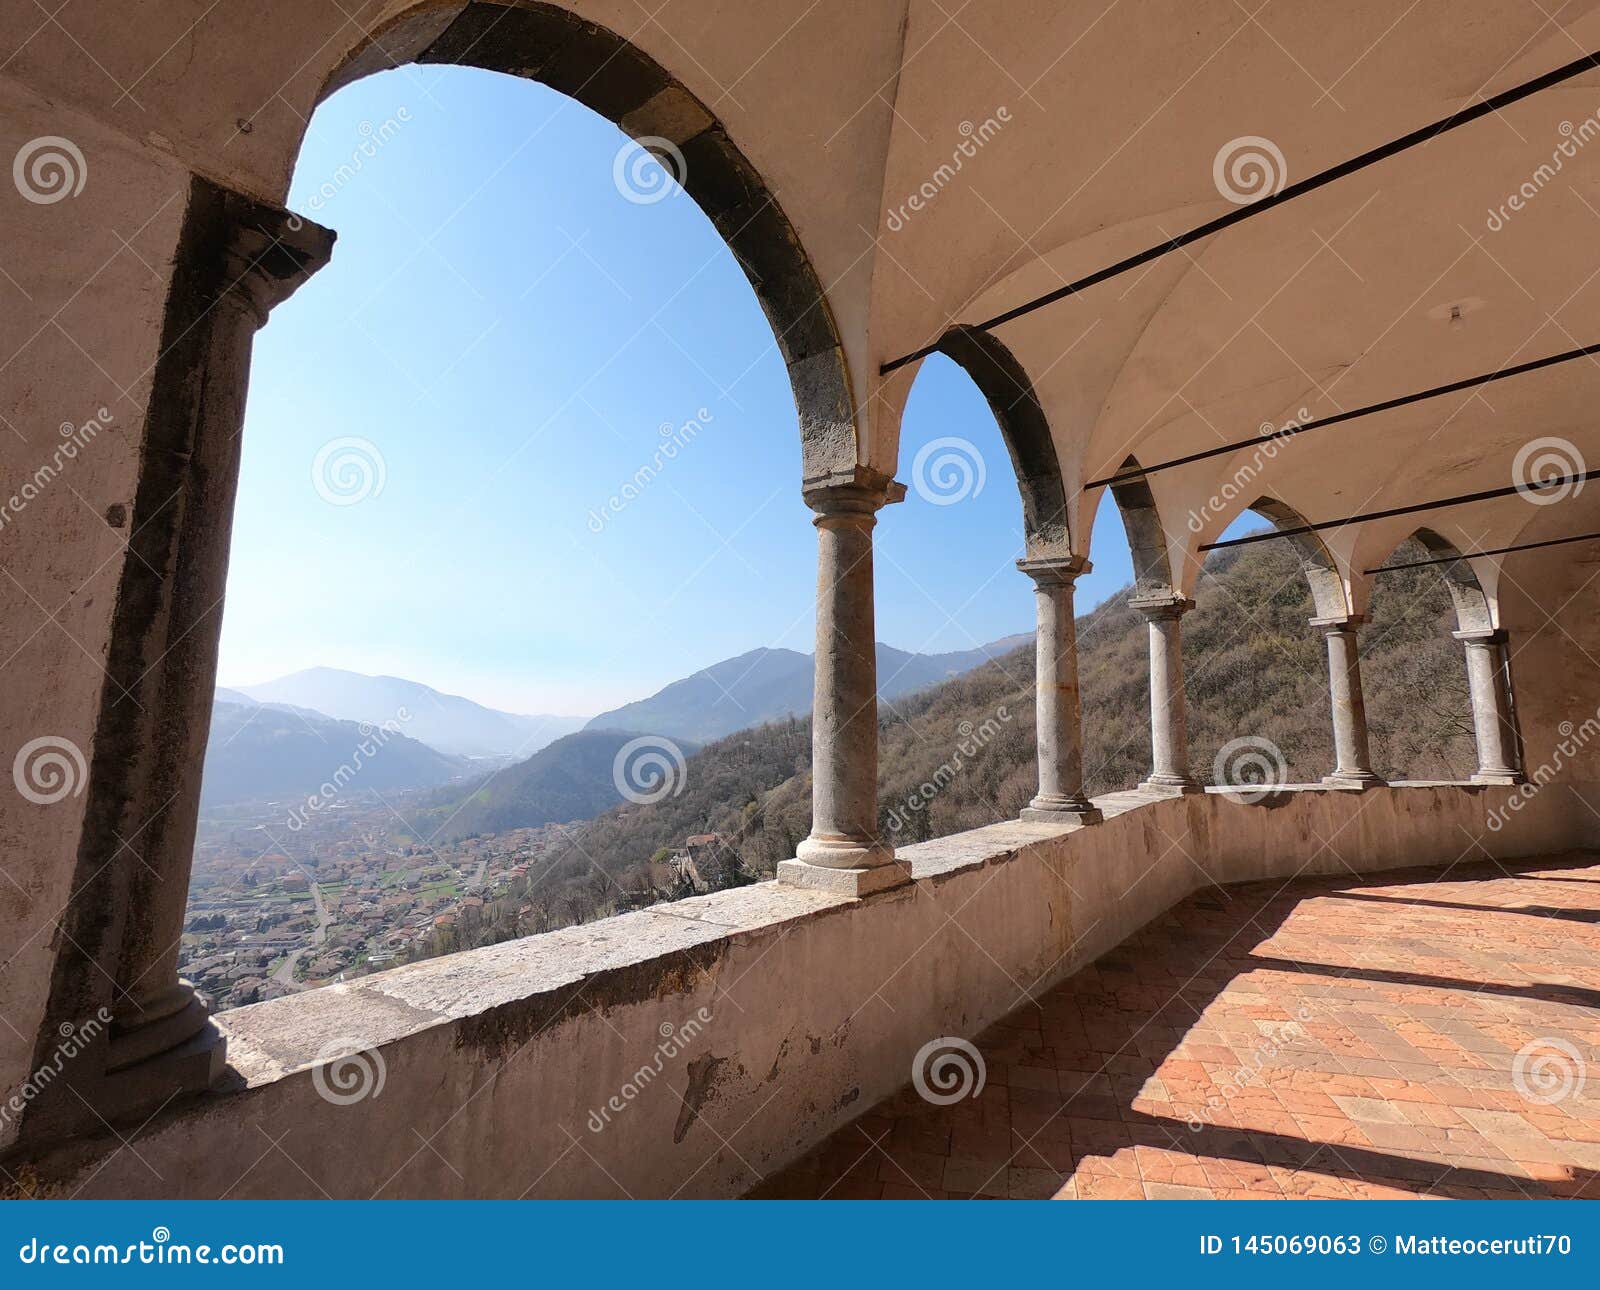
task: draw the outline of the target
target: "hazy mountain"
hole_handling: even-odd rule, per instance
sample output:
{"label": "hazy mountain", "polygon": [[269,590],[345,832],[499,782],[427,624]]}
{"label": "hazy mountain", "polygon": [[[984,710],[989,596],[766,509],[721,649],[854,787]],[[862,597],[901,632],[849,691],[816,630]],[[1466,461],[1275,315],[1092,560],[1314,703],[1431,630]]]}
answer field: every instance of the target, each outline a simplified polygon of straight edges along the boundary
{"label": "hazy mountain", "polygon": [[[544,903],[554,926],[689,893],[681,887],[652,890],[650,859],[695,834],[717,833],[722,844],[699,868],[714,888],[767,877],[811,830],[810,722],[796,720],[744,731],[710,744],[686,760],[683,791],[652,804],[613,808],[589,821],[547,854],[528,899]],[[1322,639],[1305,622],[1315,613],[1292,547],[1283,542],[1230,550],[1211,557],[1197,589],[1198,607],[1183,620],[1191,762],[1199,778],[1216,779],[1222,750],[1241,736],[1281,756],[1287,782],[1315,781],[1334,764]],[[883,716],[878,782],[881,827],[899,845],[1014,817],[1037,789],[1033,647],[1031,642],[1012,654],[909,697]],[[1435,569],[1421,567],[1385,575],[1375,589],[1361,669],[1376,769],[1388,777],[1461,779],[1475,764],[1466,677],[1448,593]],[[1150,754],[1146,623],[1125,601],[1128,589],[1078,621],[1087,789],[1097,794],[1131,787],[1148,771]],[[474,944],[516,933],[487,925]],[[597,865],[614,885],[597,880]]]}
{"label": "hazy mountain", "polygon": [[465,772],[471,764],[464,759],[446,755],[401,733],[387,735],[355,722],[334,720],[313,712],[251,701],[228,702],[220,690],[213,711],[203,777],[202,801],[206,806],[239,801],[302,797],[317,791],[322,784],[334,780],[344,766],[350,791],[411,789],[439,785]]}
{"label": "hazy mountain", "polygon": [[[810,714],[814,679],[813,655],[790,650],[761,648],[723,661],[669,685],[652,696],[602,714],[589,721],[585,729],[645,731],[704,743],[752,726]],[[880,696],[886,701],[935,685],[1016,649],[1032,636],[1012,636],[972,650],[938,654],[914,654],[879,643],[877,651]]]}
{"label": "hazy mountain", "polygon": [[547,715],[523,715],[496,711],[459,696],[444,694],[420,683],[390,676],[369,676],[339,669],[315,667],[254,686],[239,687],[231,692],[262,702],[285,704],[310,709],[335,719],[379,725],[396,720],[406,735],[442,752],[468,757],[525,758],[556,739],[585,725],[582,718]]}
{"label": "hazy mountain", "polygon": [[[887,700],[910,694],[944,682],[997,658],[1003,657],[1034,640],[1033,632],[1010,635],[969,650],[929,654],[911,653],[899,650],[879,642],[876,648],[880,697]],[[809,712],[809,688],[807,708]]]}
{"label": "hazy mountain", "polygon": [[[414,822],[423,837],[447,839],[514,828],[587,820],[623,803],[616,761],[619,751],[642,730],[669,737],[686,758],[714,731],[715,737],[809,713],[813,678],[812,656],[789,650],[761,649],[724,661],[669,686],[654,697],[597,717],[582,731],[560,738],[528,759],[491,774],[464,788],[453,786],[431,795]],[[1014,637],[971,651],[921,656],[879,645],[881,687],[888,698],[935,685],[1013,651],[1027,637]]]}
{"label": "hazy mountain", "polygon": [[[477,780],[463,790],[452,787],[433,794],[414,822],[422,836],[447,840],[475,834],[589,819],[624,801],[618,786],[618,754],[635,736],[627,732],[581,731],[559,739],[530,758]],[[647,792],[652,783],[627,780]],[[685,757],[696,747],[685,743],[680,750]]]}

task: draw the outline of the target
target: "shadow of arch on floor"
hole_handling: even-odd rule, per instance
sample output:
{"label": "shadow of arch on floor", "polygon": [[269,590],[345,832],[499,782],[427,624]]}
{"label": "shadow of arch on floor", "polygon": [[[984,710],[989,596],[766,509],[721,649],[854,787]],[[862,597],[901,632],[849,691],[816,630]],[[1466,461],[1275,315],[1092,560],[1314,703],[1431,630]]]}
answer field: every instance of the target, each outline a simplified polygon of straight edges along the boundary
{"label": "shadow of arch on floor", "polygon": [[[1600,1197],[1600,1173],[1577,1164],[1551,1166],[1544,1138],[1525,1162],[1503,1155],[1447,1153],[1436,1145],[1453,1141],[1434,1120],[1455,1121],[1470,1135],[1472,1122],[1398,1072],[1440,1072],[1443,1064],[1379,1025],[1345,1030],[1355,1042],[1387,1042],[1385,1059],[1335,1053],[1319,1037],[1333,1027],[1314,1016],[1300,1022],[1268,995],[1231,1018],[1206,1015],[1241,978],[1261,970],[1305,978],[1304,997],[1382,999],[1361,986],[1392,985],[1588,1008],[1600,992],[1572,987],[1486,982],[1425,973],[1308,963],[1270,952],[1271,943],[1302,905],[1331,896],[1368,895],[1363,889],[1415,885],[1431,888],[1508,879],[1589,883],[1551,871],[1576,868],[1600,874],[1600,855],[1313,878],[1206,888],[1189,896],[1113,950],[977,1036],[988,1080],[976,1097],[932,1106],[909,1085],[751,1192],[756,1197],[897,1198],[975,1196],[1043,1198],[1063,1188],[1078,1197],[1287,1196],[1320,1197],[1435,1195],[1467,1198]],[[1291,1068],[1305,1080],[1283,1086],[1303,1109],[1290,1113],[1268,1080],[1240,1079],[1233,1093],[1208,1104],[1189,1095],[1248,1069],[1238,1050],[1216,1041],[1246,1026],[1276,1054],[1299,1036],[1269,1035],[1293,1023],[1317,1041]],[[1461,1103],[1490,1126],[1509,1114],[1491,1084],[1510,1081],[1510,1049],[1480,1094],[1461,1084]],[[1415,1007],[1491,1052],[1501,1047],[1452,1007],[1418,1002]],[[1473,1072],[1495,1070],[1466,1048]]]}

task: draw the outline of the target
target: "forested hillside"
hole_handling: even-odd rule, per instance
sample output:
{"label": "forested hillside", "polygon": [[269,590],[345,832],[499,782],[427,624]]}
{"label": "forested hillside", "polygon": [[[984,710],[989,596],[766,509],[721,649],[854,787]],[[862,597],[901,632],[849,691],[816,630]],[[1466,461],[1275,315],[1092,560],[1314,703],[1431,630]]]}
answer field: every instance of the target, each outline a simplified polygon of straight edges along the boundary
{"label": "forested hillside", "polygon": [[[483,943],[688,893],[685,886],[651,879],[652,866],[694,834],[717,833],[723,842],[700,868],[702,878],[717,888],[767,877],[809,831],[810,724],[794,720],[736,733],[690,756],[681,793],[650,805],[622,805],[575,829],[543,868],[492,907],[464,943]],[[1316,780],[1333,767],[1323,639],[1308,623],[1314,609],[1296,558],[1286,543],[1271,542],[1218,553],[1208,566],[1183,626],[1192,765],[1197,776],[1210,782],[1219,748],[1241,735],[1269,741],[1282,753],[1290,783]],[[901,845],[1015,816],[1035,791],[1033,651],[1029,645],[950,681],[885,704],[881,714],[880,813],[886,836]],[[1435,569],[1421,568],[1381,576],[1362,643],[1362,667],[1376,767],[1389,778],[1465,777],[1474,763],[1465,672],[1447,592]],[[1147,629],[1122,594],[1078,622],[1086,776],[1091,794],[1132,787],[1149,768]]]}

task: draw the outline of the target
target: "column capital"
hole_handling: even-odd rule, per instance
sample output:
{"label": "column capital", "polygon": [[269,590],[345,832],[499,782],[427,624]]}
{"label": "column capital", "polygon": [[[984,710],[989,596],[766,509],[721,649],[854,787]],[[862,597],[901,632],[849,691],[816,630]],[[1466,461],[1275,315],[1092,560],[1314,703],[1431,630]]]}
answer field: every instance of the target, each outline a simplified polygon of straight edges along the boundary
{"label": "column capital", "polygon": [[1314,617],[1308,620],[1308,624],[1321,630],[1326,634],[1356,631],[1370,621],[1368,615],[1358,614],[1338,614]]}
{"label": "column capital", "polygon": [[220,297],[233,297],[253,312],[260,327],[272,309],[290,297],[309,277],[330,262],[336,235],[332,230],[278,207],[271,206],[235,192],[223,190],[222,199],[225,276]]}
{"label": "column capital", "polygon": [[1482,628],[1452,631],[1451,635],[1455,639],[1469,644],[1502,645],[1507,643],[1509,638],[1507,631],[1499,628]]}
{"label": "column capital", "polygon": [[802,487],[802,495],[806,505],[816,512],[818,522],[831,518],[849,516],[872,516],[885,505],[902,501],[906,494],[906,486],[887,475],[863,466],[857,465],[804,480]]}
{"label": "column capital", "polygon": [[1091,571],[1093,566],[1085,557],[1078,555],[1026,558],[1016,561],[1016,568],[1042,586],[1071,585],[1078,577]]}
{"label": "column capital", "polygon": [[1146,620],[1157,621],[1177,619],[1195,607],[1196,601],[1179,595],[1172,594],[1163,596],[1136,596],[1128,602],[1129,606],[1145,616]]}

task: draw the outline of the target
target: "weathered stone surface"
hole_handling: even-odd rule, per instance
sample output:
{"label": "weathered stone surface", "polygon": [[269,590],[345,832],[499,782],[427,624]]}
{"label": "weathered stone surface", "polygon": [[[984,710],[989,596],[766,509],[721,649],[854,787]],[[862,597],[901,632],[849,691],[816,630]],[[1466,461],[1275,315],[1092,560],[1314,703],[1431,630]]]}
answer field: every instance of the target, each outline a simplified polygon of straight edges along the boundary
{"label": "weathered stone surface", "polygon": [[[1260,883],[1190,897],[1097,963],[1022,1004],[949,1067],[965,1097],[931,1106],[911,1082],[755,1191],[761,1197],[943,1198],[958,1195],[1150,1198],[1431,1196],[1600,1197],[1600,1145],[1593,1141],[1600,1098],[1584,1078],[1582,1050],[1600,1036],[1586,1006],[1600,994],[1600,868],[1591,856],[1491,864],[1483,861],[1365,880],[1347,875]],[[1550,968],[1530,981],[1521,965],[1535,956]],[[1529,1079],[1530,1061],[1543,1063],[1545,1083]]]}
{"label": "weathered stone surface", "polygon": [[[855,900],[766,883],[429,962],[225,1014],[240,1090],[166,1111],[141,1132],[137,1147],[167,1181],[157,1180],[111,1138],[32,1158],[42,1177],[98,1195],[373,1195],[737,1195],[904,1083],[912,1056],[931,1036],[974,1034],[1115,946],[1198,887],[1302,874],[1335,874],[1456,861],[1469,838],[1499,858],[1560,851],[1587,835],[1555,795],[1535,795],[1519,813],[1503,809],[1514,789],[1451,785],[1341,793],[1301,785],[1251,805],[1218,791],[1165,799],[1124,793],[1100,802],[1107,820],[1088,829],[1007,822],[904,849],[912,883]],[[382,1093],[338,1104],[318,1090],[335,1086],[335,1055],[370,1049],[369,1069],[382,1069]],[[259,1126],[295,1126],[285,1156],[261,1152]],[[1498,830],[1485,827],[1492,809],[1508,821]],[[449,1167],[418,1143],[430,1139]]]}

